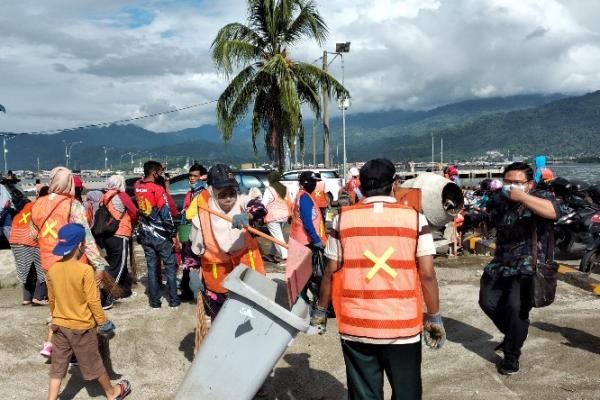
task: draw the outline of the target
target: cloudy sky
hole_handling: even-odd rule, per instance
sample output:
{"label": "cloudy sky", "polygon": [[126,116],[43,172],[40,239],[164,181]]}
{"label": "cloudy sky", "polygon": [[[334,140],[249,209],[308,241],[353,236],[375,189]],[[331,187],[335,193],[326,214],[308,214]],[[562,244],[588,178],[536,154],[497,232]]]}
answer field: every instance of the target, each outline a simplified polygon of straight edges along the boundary
{"label": "cloudy sky", "polygon": [[[97,122],[112,121],[214,100],[227,83],[225,77],[217,74],[209,55],[210,45],[220,27],[229,22],[245,22],[245,0],[51,0],[4,0],[0,14],[0,103],[6,107],[7,115],[0,114],[0,131],[26,132],[64,128]],[[320,0],[320,10],[331,31],[325,48],[333,52],[336,42],[352,41],[351,53],[345,56],[345,82],[353,97],[352,112],[401,108],[424,109],[468,98],[533,93],[582,93],[600,89],[600,0]],[[144,127],[157,131],[171,131],[214,122],[214,104],[141,122]],[[323,52],[315,43],[305,42],[292,50],[292,58],[313,63]],[[341,80],[341,63],[336,59],[330,70]]]}

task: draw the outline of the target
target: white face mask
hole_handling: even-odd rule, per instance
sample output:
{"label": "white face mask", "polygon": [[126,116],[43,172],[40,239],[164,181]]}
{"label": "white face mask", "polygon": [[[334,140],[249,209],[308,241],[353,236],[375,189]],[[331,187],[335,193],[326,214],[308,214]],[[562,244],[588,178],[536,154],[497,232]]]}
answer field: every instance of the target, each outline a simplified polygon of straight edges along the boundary
{"label": "white face mask", "polygon": [[503,193],[508,196],[508,194],[512,189],[516,189],[521,191],[526,192],[527,185],[525,184],[504,184],[502,188]]}

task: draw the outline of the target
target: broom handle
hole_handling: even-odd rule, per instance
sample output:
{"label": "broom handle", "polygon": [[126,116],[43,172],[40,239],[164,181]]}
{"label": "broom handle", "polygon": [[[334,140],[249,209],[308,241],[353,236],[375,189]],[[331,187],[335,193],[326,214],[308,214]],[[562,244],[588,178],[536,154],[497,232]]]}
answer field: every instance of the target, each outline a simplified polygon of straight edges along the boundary
{"label": "broom handle", "polygon": [[[244,228],[254,234],[272,242],[283,247],[288,248],[288,245],[284,242],[277,239],[258,230],[249,226]],[[204,206],[199,204],[198,207],[203,210],[211,214],[228,221],[232,223],[232,218],[229,217],[223,214]]]}

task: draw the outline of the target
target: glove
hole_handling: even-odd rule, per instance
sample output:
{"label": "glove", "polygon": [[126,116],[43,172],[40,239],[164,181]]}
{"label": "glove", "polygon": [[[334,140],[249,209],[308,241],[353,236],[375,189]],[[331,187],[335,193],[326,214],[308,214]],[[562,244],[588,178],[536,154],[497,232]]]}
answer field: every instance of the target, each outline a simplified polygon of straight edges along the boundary
{"label": "glove", "polygon": [[313,328],[308,331],[313,333],[316,331],[320,336],[326,332],[327,318],[327,308],[323,308],[316,306],[311,312],[310,328]]}
{"label": "glove", "polygon": [[323,251],[325,250],[325,247],[322,242],[319,241],[319,242],[311,244],[311,248],[314,250]]}
{"label": "glove", "polygon": [[233,228],[239,229],[243,229],[245,227],[249,226],[249,219],[247,215],[248,214],[241,213],[243,214],[238,214],[233,216],[232,220],[232,224]]}
{"label": "glove", "polygon": [[442,318],[440,314],[428,315],[430,314],[424,314],[424,329],[423,333],[425,342],[427,346],[431,348],[438,349],[442,348],[446,340],[446,334],[443,323]]}
{"label": "glove", "polygon": [[115,336],[115,331],[116,327],[113,323],[112,321],[108,320],[98,328],[98,333],[102,336],[108,339],[110,339]]}

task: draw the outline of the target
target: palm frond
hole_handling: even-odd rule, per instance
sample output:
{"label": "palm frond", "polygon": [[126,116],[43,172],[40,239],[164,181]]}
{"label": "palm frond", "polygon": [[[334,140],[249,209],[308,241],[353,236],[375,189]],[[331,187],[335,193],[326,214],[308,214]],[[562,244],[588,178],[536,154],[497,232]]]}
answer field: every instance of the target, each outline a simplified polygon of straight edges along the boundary
{"label": "palm frond", "polygon": [[306,63],[296,63],[294,66],[294,71],[297,76],[302,78],[303,80],[311,82],[312,84],[317,83],[326,90],[326,92],[338,99],[350,97],[350,94],[346,88],[329,73],[312,64]]}
{"label": "palm frond", "polygon": [[255,62],[261,57],[263,53],[260,47],[246,41],[240,40],[226,40],[218,41],[215,39],[212,46],[212,57],[218,69],[229,75],[233,72],[233,66],[246,65],[251,62]]}
{"label": "palm frond", "polygon": [[304,38],[310,38],[315,39],[320,46],[325,42],[328,34],[328,29],[323,19],[318,12],[315,1],[295,0],[294,2],[300,10],[297,16],[289,25],[285,31],[283,36],[283,40],[286,44],[290,45]]}
{"label": "palm frond", "polygon": [[243,117],[244,113],[239,112],[241,105],[239,100],[244,98],[254,83],[254,78],[256,74],[256,69],[254,65],[250,65],[241,71],[229,84],[218,99],[216,108],[217,118],[217,125],[225,142],[230,139],[233,133],[233,129],[236,123]]}

